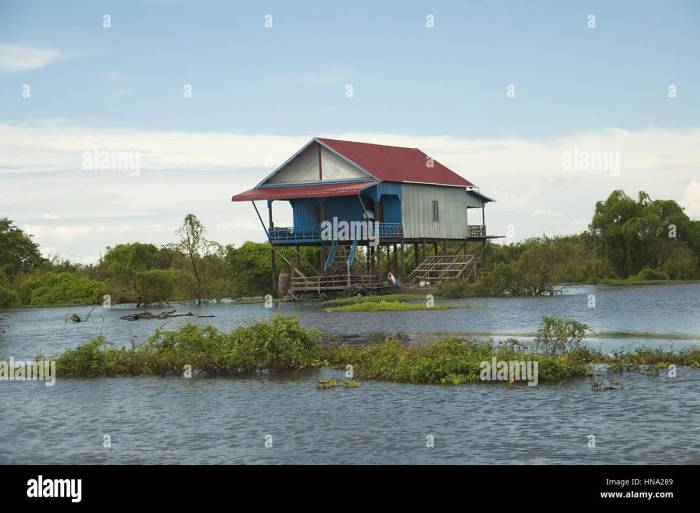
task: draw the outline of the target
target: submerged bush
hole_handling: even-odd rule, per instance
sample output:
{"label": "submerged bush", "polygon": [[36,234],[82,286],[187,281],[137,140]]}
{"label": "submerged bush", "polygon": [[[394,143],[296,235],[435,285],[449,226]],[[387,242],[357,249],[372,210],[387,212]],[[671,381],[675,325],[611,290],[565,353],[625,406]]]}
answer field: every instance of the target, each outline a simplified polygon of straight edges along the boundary
{"label": "submerged bush", "polygon": [[536,351],[548,354],[560,354],[573,351],[580,347],[588,329],[587,325],[574,320],[561,319],[545,316],[542,321],[542,325],[538,330],[535,340]]}
{"label": "submerged bush", "polygon": [[302,328],[296,317],[277,317],[268,322],[261,322],[238,328],[229,333],[224,333],[212,326],[201,328],[188,323],[176,331],[157,331],[143,344],[128,349],[112,347],[101,337],[61,354],[57,359],[57,373],[62,376],[82,376],[151,375],[182,374],[188,367],[197,373],[206,373],[210,375],[228,375],[259,370],[297,369],[319,365],[320,347],[318,336],[314,331]]}
{"label": "submerged bush", "polygon": [[267,322],[260,322],[225,333],[211,326],[201,328],[188,324],[175,331],[156,331],[145,343],[127,348],[119,348],[109,345],[102,336],[60,355],[56,359],[58,375],[88,377],[130,375],[182,375],[188,365],[195,375],[232,375],[263,370],[301,369],[328,366],[343,369],[352,364],[355,378],[410,383],[456,384],[481,381],[482,364],[495,358],[500,361],[537,362],[538,382],[560,382],[573,377],[591,375],[591,363],[605,363],[613,369],[636,368],[649,365],[663,367],[673,364],[700,367],[700,348],[672,352],[659,349],[639,348],[632,352],[607,354],[581,345],[586,329],[585,325],[571,320],[544,318],[535,352],[530,352],[528,346],[512,339],[496,346],[491,341],[465,339],[453,336],[444,337],[431,346],[406,346],[396,339],[370,345],[343,345],[321,349],[318,332],[301,327],[297,318],[278,316]]}

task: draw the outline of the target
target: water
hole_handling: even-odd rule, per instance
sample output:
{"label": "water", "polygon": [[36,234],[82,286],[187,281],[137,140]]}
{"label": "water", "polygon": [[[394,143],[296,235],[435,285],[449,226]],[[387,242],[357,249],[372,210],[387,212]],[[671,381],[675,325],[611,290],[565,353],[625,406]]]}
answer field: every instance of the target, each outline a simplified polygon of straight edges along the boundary
{"label": "water", "polygon": [[[315,380],[342,375],[331,369],[250,377],[199,379],[160,378],[60,379],[53,388],[34,382],[0,382],[0,463],[469,463],[629,463],[633,464],[700,463],[700,369],[680,368],[677,377],[622,374],[623,390],[592,392],[590,379],[573,380],[563,385],[509,386],[481,384],[456,386],[408,385],[364,380],[358,389],[316,390]],[[318,327],[330,336],[360,339],[381,331],[409,335],[417,341],[432,333],[459,333],[532,336],[544,314],[575,318],[590,325],[599,335],[590,344],[608,348],[642,345],[680,348],[700,345],[700,284],[638,287],[571,287],[564,296],[542,298],[482,299],[453,301],[482,307],[444,311],[356,314],[326,314],[317,304],[285,305],[271,312],[260,305],[177,305],[178,311],[217,316],[213,318],[178,318],[165,325],[173,328],[185,322],[211,323],[226,331],[244,323],[282,313],[297,313],[304,325]],[[29,358],[39,351],[51,355],[101,335],[125,346],[133,336],[143,339],[166,321],[119,321],[127,311],[95,309],[87,323],[65,323],[65,316],[74,311],[86,316],[91,307],[16,310],[0,312],[0,357]],[[435,435],[435,448],[425,448],[427,434]],[[112,448],[103,448],[103,435],[111,435]],[[596,296],[596,308],[588,308],[589,294]],[[272,435],[272,448],[265,448],[265,435]],[[589,435],[596,436],[596,448],[588,447]]]}

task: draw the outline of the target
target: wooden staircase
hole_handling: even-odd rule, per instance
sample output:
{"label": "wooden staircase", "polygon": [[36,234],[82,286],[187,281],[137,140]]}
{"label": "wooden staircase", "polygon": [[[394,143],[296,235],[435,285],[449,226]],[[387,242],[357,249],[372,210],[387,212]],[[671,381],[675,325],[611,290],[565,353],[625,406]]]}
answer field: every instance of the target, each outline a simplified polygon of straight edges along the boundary
{"label": "wooden staircase", "polygon": [[351,289],[375,289],[380,286],[376,276],[368,274],[352,274],[351,270],[356,254],[358,245],[357,240],[347,244],[342,244],[337,241],[333,241],[329,248],[324,264],[323,269],[319,275],[311,276],[295,276],[291,278],[290,289],[293,295],[300,293],[312,291],[320,293],[324,291],[335,291]]}
{"label": "wooden staircase", "polygon": [[467,254],[469,255],[447,255],[427,256],[408,276],[407,282],[413,282],[426,281],[432,284],[440,281],[457,279],[466,280],[476,276],[478,259],[475,255]]}

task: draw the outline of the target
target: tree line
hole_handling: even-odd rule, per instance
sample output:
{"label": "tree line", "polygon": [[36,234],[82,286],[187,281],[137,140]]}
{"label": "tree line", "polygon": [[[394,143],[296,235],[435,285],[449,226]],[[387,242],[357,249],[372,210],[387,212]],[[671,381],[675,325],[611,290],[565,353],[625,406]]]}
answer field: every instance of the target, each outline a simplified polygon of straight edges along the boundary
{"label": "tree line", "polygon": [[201,303],[207,299],[265,294],[271,291],[269,247],[267,251],[268,270],[263,279],[253,286],[264,271],[265,263],[264,244],[247,243],[238,248],[231,245],[225,246],[206,238],[206,229],[195,215],[188,214],[175,234],[175,241],[162,245],[138,242],[123,243],[107,248],[96,264],[84,265],[56,258],[42,258],[39,245],[27,234],[8,219],[0,219],[0,307],[68,304],[133,303],[140,306],[172,300],[191,300]]}
{"label": "tree line", "polygon": [[[108,248],[95,265],[84,265],[57,258],[43,258],[37,243],[9,219],[0,218],[0,307],[103,303],[106,295],[112,303],[134,303],[140,306],[172,300],[193,300],[199,303],[212,298],[261,296],[272,292],[270,247],[263,243],[246,242],[238,247],[220,244],[207,238],[205,228],[195,215],[187,214],[172,243],[161,245],[137,242],[119,244]],[[674,200],[654,200],[642,191],[635,199],[620,191],[613,191],[606,200],[597,202],[589,228],[577,235],[534,238],[508,245],[488,244],[485,254],[486,271],[475,286],[458,282],[441,284],[439,292],[447,296],[470,295],[541,295],[551,292],[553,284],[562,283],[640,282],[652,280],[700,280],[700,221],[691,221]],[[293,262],[302,272],[314,274],[320,267],[319,248],[303,247],[298,258],[292,248],[280,249],[285,262]],[[391,263],[385,252],[378,266],[378,274],[386,273]],[[363,266],[362,258],[357,258],[354,265]],[[409,255],[407,262],[409,271],[412,263]]]}

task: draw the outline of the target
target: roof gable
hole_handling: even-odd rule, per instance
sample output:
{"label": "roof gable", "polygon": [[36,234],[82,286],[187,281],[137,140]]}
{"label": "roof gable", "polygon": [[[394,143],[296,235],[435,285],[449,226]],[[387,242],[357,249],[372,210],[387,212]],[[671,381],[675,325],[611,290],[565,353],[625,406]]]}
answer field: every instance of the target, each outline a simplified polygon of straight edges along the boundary
{"label": "roof gable", "polygon": [[340,154],[313,139],[298,151],[261,182],[258,187],[336,182],[365,180],[375,180],[375,178]]}

